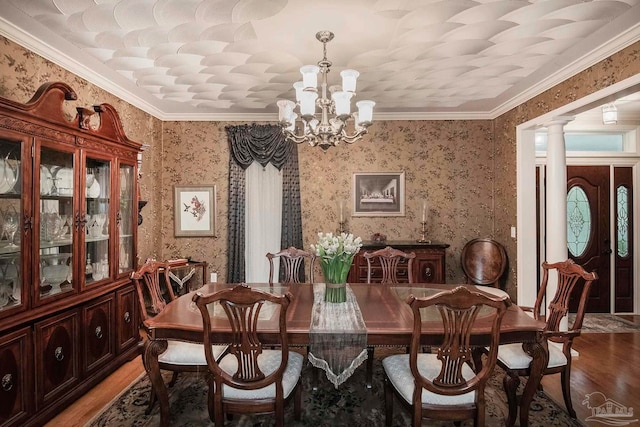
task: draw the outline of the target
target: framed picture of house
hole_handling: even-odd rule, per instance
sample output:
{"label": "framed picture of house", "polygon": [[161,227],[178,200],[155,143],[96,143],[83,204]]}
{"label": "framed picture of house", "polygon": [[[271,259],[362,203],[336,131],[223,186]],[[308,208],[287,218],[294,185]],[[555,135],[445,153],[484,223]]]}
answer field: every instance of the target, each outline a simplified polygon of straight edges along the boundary
{"label": "framed picture of house", "polygon": [[210,185],[196,186],[190,185],[176,185],[174,188],[174,212],[175,224],[174,233],[175,237],[215,237],[216,221],[215,215],[216,209],[216,185]]}
{"label": "framed picture of house", "polygon": [[404,172],[359,172],[353,174],[353,216],[405,216],[405,179]]}

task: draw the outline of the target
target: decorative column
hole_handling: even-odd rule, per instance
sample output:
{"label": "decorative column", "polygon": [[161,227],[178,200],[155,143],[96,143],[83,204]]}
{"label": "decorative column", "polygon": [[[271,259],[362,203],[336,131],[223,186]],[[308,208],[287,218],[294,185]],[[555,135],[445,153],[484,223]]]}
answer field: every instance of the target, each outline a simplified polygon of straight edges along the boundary
{"label": "decorative column", "polygon": [[[570,116],[555,117],[551,122],[546,125],[548,134],[547,147],[546,192],[546,261],[550,263],[565,261],[568,257],[567,240],[567,199],[566,147],[564,137],[564,126],[574,118]],[[554,271],[550,271],[548,286],[546,292],[546,307],[555,295],[557,288],[557,276]],[[568,325],[566,317],[561,324],[561,329],[566,330]]]}

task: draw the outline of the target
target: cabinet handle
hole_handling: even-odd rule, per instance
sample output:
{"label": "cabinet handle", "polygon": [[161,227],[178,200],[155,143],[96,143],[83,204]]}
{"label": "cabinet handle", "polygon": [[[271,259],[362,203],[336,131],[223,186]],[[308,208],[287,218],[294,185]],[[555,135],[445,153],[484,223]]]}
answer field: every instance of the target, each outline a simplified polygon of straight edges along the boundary
{"label": "cabinet handle", "polygon": [[430,278],[432,275],[432,269],[430,267],[426,267],[424,271],[424,276],[428,278]]}
{"label": "cabinet handle", "polygon": [[76,213],[75,220],[75,229],[78,230],[81,228],[84,228],[87,222],[86,215],[81,215],[80,213]]}
{"label": "cabinet handle", "polygon": [[97,326],[95,330],[95,334],[96,338],[101,339],[103,336],[102,328],[101,326]]}
{"label": "cabinet handle", "polygon": [[120,225],[122,220],[122,216],[120,211],[119,210],[116,214],[116,225],[118,226]]}
{"label": "cabinet handle", "polygon": [[13,376],[10,374],[5,374],[2,378],[1,382],[3,390],[8,392],[9,391],[13,388]]}
{"label": "cabinet handle", "polygon": [[126,323],[130,323],[131,321],[131,316],[129,311],[127,311],[126,313],[125,311],[123,318],[124,316],[124,320]]}
{"label": "cabinet handle", "polygon": [[31,230],[33,226],[33,217],[32,217],[28,215],[24,215],[23,226],[25,233],[29,230]]}
{"label": "cabinet handle", "polygon": [[64,358],[63,348],[61,347],[57,347],[54,352],[54,355],[55,359],[59,362],[63,360]]}

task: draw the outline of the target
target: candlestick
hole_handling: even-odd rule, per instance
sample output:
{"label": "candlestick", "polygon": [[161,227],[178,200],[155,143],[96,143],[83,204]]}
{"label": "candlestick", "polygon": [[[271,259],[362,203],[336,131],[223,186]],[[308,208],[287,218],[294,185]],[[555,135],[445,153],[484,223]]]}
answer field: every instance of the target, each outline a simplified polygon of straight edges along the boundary
{"label": "candlestick", "polygon": [[421,232],[422,232],[421,238],[416,241],[419,243],[425,243],[430,244],[432,240],[426,239],[426,221],[423,220],[421,223],[422,224],[422,228]]}

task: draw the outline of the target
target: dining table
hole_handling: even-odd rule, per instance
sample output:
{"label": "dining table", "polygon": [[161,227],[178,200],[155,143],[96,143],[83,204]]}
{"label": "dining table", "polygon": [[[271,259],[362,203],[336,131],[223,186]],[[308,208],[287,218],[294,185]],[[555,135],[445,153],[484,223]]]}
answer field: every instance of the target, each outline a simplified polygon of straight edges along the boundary
{"label": "dining table", "polygon": [[[349,287],[355,297],[366,327],[366,345],[371,346],[395,346],[406,347],[410,346],[413,329],[413,315],[409,306],[405,301],[409,295],[424,297],[463,286],[473,291],[495,296],[504,296],[505,292],[495,288],[465,284],[377,284],[349,283]],[[161,426],[169,426],[169,396],[159,368],[158,356],[167,349],[167,340],[178,340],[202,344],[204,331],[201,315],[192,299],[196,291],[205,295],[237,285],[224,283],[209,283],[172,301],[157,315],[143,322],[143,327],[147,333],[143,351],[144,365],[159,403]],[[533,359],[531,363],[531,374],[526,383],[520,400],[519,411],[520,426],[528,426],[530,404],[538,388],[548,361],[547,342],[543,334],[546,323],[533,318],[515,304],[511,304],[503,318],[500,330],[500,344],[522,343],[524,349]],[[250,287],[273,293],[282,294],[289,291],[293,298],[288,308],[286,326],[290,346],[308,346],[310,342],[310,327],[314,302],[314,284],[286,284],[250,283]],[[267,312],[259,319],[258,336],[264,345],[278,345],[278,311]],[[441,318],[423,316],[421,346],[433,346],[441,342],[443,334]],[[212,334],[220,344],[231,343],[231,327],[221,309],[219,314],[211,316]],[[491,325],[488,319],[478,316],[472,329],[471,344],[477,346],[489,345]],[[510,406],[506,426],[514,425],[518,415]]]}

